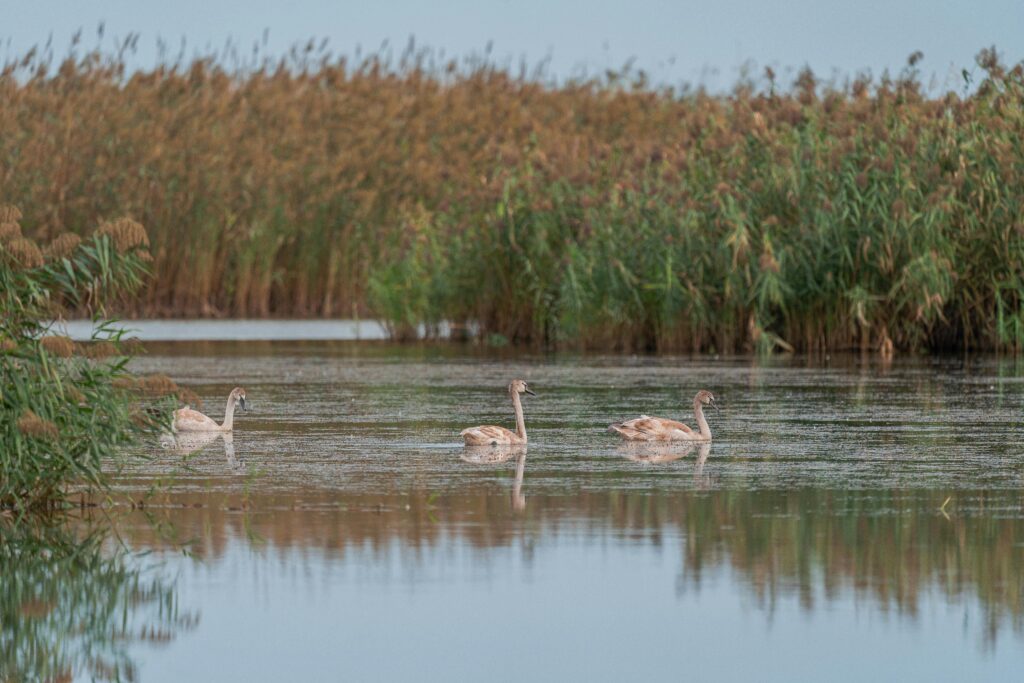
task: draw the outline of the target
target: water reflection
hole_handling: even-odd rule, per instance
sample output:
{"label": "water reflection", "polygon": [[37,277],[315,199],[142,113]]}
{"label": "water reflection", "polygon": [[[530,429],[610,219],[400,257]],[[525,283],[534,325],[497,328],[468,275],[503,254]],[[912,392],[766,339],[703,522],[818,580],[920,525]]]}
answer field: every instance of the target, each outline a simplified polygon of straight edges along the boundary
{"label": "water reflection", "polygon": [[635,462],[646,464],[659,464],[671,462],[690,455],[696,451],[698,455],[698,461],[701,467],[706,460],[710,451],[711,443],[705,443],[698,444],[683,442],[624,442],[618,446],[618,452],[626,458]]}
{"label": "water reflection", "polygon": [[496,464],[506,462],[520,454],[525,455],[528,446],[524,444],[510,445],[467,445],[460,452],[459,456],[464,462],[475,464]]}
{"label": "water reflection", "polygon": [[523,511],[526,507],[526,498],[522,491],[522,487],[525,471],[527,448],[526,444],[508,445],[466,446],[460,453],[460,458],[467,463],[476,464],[498,464],[506,462],[512,458],[516,457],[516,464],[515,475],[511,495],[512,508],[517,511]]}
{"label": "water reflection", "polygon": [[[527,454],[519,452],[510,506],[495,505],[492,493],[482,487],[442,494],[422,491],[394,495],[345,495],[343,510],[330,492],[304,491],[300,507],[290,495],[254,494],[248,501],[250,514],[240,515],[241,504],[230,496],[176,495],[171,507],[153,513],[200,539],[196,553],[216,563],[233,541],[256,535],[277,552],[318,550],[342,564],[363,548],[375,548],[381,564],[392,550],[400,562],[411,562],[412,577],[426,549],[465,544],[488,553],[529,540],[531,563],[538,543],[551,549],[580,533],[591,537],[627,539],[627,545],[651,546],[678,553],[678,594],[701,593],[706,577],[727,568],[734,581],[770,615],[782,601],[794,600],[808,613],[834,602],[863,602],[916,619],[921,601],[937,592],[950,601],[977,600],[984,610],[983,638],[993,642],[1000,628],[1009,625],[1019,638],[1024,634],[1024,517],[1020,516],[1021,494],[995,495],[988,492],[962,492],[947,506],[948,520],[939,512],[947,495],[929,491],[768,490],[656,492],[590,491],[571,496],[534,495],[527,514],[522,488]],[[126,534],[139,548],[166,548],[166,542],[150,524],[129,529]],[[701,453],[693,463],[698,474],[707,455]],[[1008,512],[1000,517],[981,514],[994,508]],[[422,549],[412,556],[401,552],[401,548]]]}
{"label": "water reflection", "polygon": [[22,523],[16,525],[0,524],[0,573],[3,583],[0,600],[0,667],[3,681],[54,681],[85,677],[101,681],[137,680],[137,665],[127,651],[130,645],[163,645],[173,640],[178,633],[194,628],[199,621],[196,614],[179,611],[174,587],[152,572],[135,567],[132,559],[110,545],[109,529],[69,529],[66,525]]}
{"label": "water reflection", "polygon": [[526,498],[522,491],[522,487],[525,470],[526,458],[526,451],[525,447],[517,457],[516,470],[511,496],[513,509],[520,512],[526,509]]}
{"label": "water reflection", "polygon": [[202,450],[215,442],[220,441],[222,445],[225,461],[230,469],[241,467],[241,462],[236,458],[233,432],[184,432],[175,434],[165,434],[161,436],[159,441],[161,448],[168,450],[179,456],[188,457]]}

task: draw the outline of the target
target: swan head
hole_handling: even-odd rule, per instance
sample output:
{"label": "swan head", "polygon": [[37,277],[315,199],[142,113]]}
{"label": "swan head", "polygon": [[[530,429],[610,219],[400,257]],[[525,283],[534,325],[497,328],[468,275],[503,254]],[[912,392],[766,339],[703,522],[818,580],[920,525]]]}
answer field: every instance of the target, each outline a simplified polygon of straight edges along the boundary
{"label": "swan head", "polygon": [[240,406],[242,410],[246,410],[246,391],[242,388],[236,388],[231,391],[230,397],[234,403]]}
{"label": "swan head", "polygon": [[536,394],[531,390],[530,390],[526,381],[520,379],[516,379],[511,382],[508,388],[509,394],[519,394],[526,393],[536,397]]}
{"label": "swan head", "polygon": [[714,395],[710,392],[706,390],[701,390],[696,394],[695,401],[699,404],[712,407],[717,410],[719,409],[716,402]]}

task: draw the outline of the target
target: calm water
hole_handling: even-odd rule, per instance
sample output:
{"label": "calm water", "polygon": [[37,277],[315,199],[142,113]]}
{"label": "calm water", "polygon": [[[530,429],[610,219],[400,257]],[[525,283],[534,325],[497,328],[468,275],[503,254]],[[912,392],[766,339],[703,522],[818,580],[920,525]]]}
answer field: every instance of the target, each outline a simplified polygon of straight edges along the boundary
{"label": "calm water", "polygon": [[[233,439],[152,447],[152,459],[123,473],[115,496],[144,501],[144,510],[114,515],[118,536],[134,552],[142,581],[154,581],[149,602],[125,595],[129,637],[117,646],[121,664],[141,681],[219,680],[850,680],[1020,680],[1024,656],[1024,363],[995,358],[879,361],[854,357],[775,360],[499,354],[462,349],[319,342],[209,343],[152,344],[137,370],[166,373],[204,397],[204,410],[219,419],[230,388],[245,386],[251,410],[237,414]],[[693,420],[688,407],[699,388],[714,390],[722,409],[708,418],[716,439],[709,449],[625,447],[603,429],[609,422],[646,413]],[[526,378],[539,396],[524,399],[530,446],[524,453],[467,453],[457,438],[461,427],[513,423],[504,385],[513,377]],[[84,681],[94,671],[84,658],[69,666]]]}

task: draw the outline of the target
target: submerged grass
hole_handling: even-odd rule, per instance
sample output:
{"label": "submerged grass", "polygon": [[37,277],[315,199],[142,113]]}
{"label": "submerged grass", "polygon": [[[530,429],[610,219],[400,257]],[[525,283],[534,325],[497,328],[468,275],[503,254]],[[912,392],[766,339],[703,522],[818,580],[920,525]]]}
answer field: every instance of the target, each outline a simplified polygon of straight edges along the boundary
{"label": "submerged grass", "polygon": [[[232,67],[211,56],[128,74],[121,52],[74,54],[56,65],[45,53],[8,63],[0,79],[0,197],[29,208],[23,222],[35,239],[50,242],[65,225],[80,233],[110,216],[132,214],[149,228],[155,277],[131,312],[153,315],[308,316],[383,315],[398,335],[446,319],[515,343],[618,349],[698,350],[1022,348],[1024,331],[1024,67],[1005,68],[990,49],[978,55],[977,82],[960,94],[927,95],[919,82],[915,54],[899,77],[822,87],[808,70],[790,87],[780,87],[769,70],[761,83],[743,81],[728,95],[653,89],[636,73],[554,85],[483,62],[441,64],[412,47],[396,61],[379,54],[354,64],[311,47],[287,58]],[[30,263],[43,258],[21,244],[12,232],[9,250]],[[128,226],[110,235],[130,240]]]}

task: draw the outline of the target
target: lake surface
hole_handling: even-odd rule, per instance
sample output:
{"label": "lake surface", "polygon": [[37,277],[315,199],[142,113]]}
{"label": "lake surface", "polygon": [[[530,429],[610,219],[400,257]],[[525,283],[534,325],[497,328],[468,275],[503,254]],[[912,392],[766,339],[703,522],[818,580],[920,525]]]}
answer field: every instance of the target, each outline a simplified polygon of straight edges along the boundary
{"label": "lake surface", "polygon": [[[135,369],[166,373],[204,398],[203,410],[220,420],[231,387],[244,386],[251,410],[237,413],[234,438],[151,447],[150,458],[121,473],[113,498],[135,500],[142,508],[111,515],[149,601],[126,592],[122,614],[131,626],[116,648],[122,669],[142,681],[369,680],[896,680],[1019,681],[1024,662],[1024,364],[1011,358],[879,359],[854,357],[768,359],[541,355],[447,347],[321,342],[153,343]],[[715,439],[710,448],[624,446],[604,429],[611,422],[645,413],[692,421],[692,397],[701,387],[715,392],[722,410],[708,414]],[[480,424],[513,425],[505,385],[520,376],[539,396],[523,398],[530,443],[526,452],[463,449],[459,429]],[[96,671],[84,656],[65,666],[83,681]],[[91,587],[89,595],[120,594]]]}
{"label": "lake surface", "polygon": [[[331,319],[280,320],[256,319],[219,320],[213,319],[193,319],[189,320],[122,320],[119,325],[130,335],[146,342],[153,341],[332,341],[347,340],[380,341],[389,338],[385,324],[375,320]],[[89,319],[68,320],[53,323],[55,332],[66,335],[77,341],[86,341],[92,338],[96,327]],[[450,327],[445,323],[438,332],[443,336],[447,336]],[[419,332],[422,337],[423,330],[422,325]]]}

